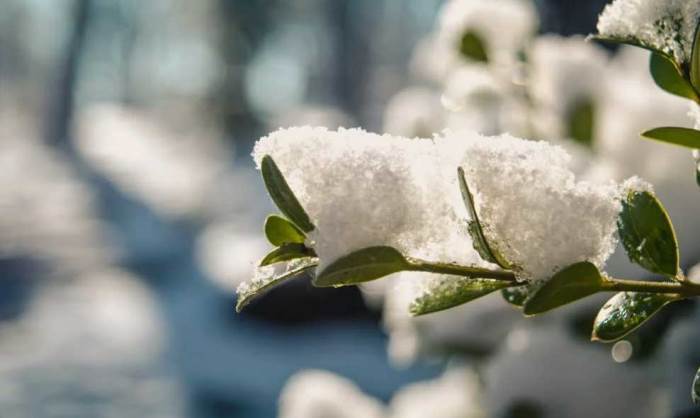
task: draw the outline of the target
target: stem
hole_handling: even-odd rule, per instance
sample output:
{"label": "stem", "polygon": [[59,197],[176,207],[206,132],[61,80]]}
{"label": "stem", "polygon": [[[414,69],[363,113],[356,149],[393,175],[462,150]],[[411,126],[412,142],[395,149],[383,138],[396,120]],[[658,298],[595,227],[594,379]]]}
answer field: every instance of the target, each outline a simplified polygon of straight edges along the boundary
{"label": "stem", "polygon": [[482,268],[461,265],[449,263],[438,263],[415,259],[407,259],[411,267],[409,270],[414,271],[419,271],[460,276],[472,278],[481,278],[501,280],[516,283],[515,275],[512,271],[498,270],[490,270]]}
{"label": "stem", "polygon": [[678,294],[685,297],[692,296],[700,296],[700,285],[688,282],[660,282],[642,281],[610,278],[604,282],[604,287],[603,291],[628,291],[667,294]]}
{"label": "stem", "polygon": [[[654,293],[661,294],[677,294],[684,297],[700,296],[700,284],[685,281],[681,282],[660,282],[633,280],[612,278],[607,278],[603,283],[601,291],[616,292],[624,291]],[[477,278],[501,280],[513,283],[513,285],[519,285],[512,271],[504,270],[492,270],[470,266],[466,266],[450,263],[441,263],[433,262],[417,259],[409,258],[407,260],[410,266],[408,270],[453,275],[471,278]]]}

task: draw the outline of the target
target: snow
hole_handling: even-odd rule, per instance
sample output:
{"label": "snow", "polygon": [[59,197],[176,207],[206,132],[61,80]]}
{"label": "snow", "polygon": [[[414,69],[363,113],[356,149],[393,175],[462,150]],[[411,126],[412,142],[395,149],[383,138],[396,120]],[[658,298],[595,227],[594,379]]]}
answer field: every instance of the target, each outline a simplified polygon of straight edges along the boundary
{"label": "snow", "polygon": [[253,155],[258,164],[264,155],[271,155],[287,178],[289,184],[317,227],[310,235],[322,267],[340,257],[365,247],[380,245],[393,246],[407,255],[437,261],[483,265],[473,249],[465,228],[467,217],[457,184],[456,167],[462,166],[473,192],[487,237],[517,268],[518,277],[525,280],[543,280],[560,269],[578,261],[589,260],[601,268],[615,247],[615,221],[620,209],[618,186],[614,183],[596,184],[577,180],[568,166],[571,157],[562,149],[544,142],[529,141],[506,135],[487,137],[471,132],[448,132],[433,139],[410,139],[387,135],[380,136],[357,129],[328,130],[324,128],[301,127],[279,130],[256,143]]}
{"label": "snow", "polygon": [[599,18],[597,28],[600,35],[638,42],[645,46],[651,47],[665,52],[671,55],[680,63],[688,63],[691,57],[693,41],[696,28],[700,19],[700,5],[697,1],[677,0],[615,0],[604,9]]}

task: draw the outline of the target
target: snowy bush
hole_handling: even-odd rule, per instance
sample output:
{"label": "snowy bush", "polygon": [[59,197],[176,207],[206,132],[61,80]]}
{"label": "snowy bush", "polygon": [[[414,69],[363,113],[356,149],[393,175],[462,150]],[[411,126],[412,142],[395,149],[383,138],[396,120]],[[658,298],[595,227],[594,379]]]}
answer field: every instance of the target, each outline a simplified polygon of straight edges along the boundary
{"label": "snowy bush", "polygon": [[[642,136],[693,149],[695,174],[700,184],[700,130],[671,126],[651,129],[648,123],[684,124],[689,113],[677,98],[651,91],[640,75],[648,66],[627,50],[612,59],[603,49],[580,38],[534,37],[537,21],[531,4],[518,1],[452,0],[442,9],[438,28],[417,51],[419,72],[440,86],[404,90],[395,97],[386,113],[385,128],[402,136],[372,134],[360,129],[298,127],[278,130],[257,141],[253,154],[268,191],[281,213],[267,218],[264,231],[274,249],[260,261],[253,280],[239,286],[238,311],[268,288],[296,277],[309,276],[318,287],[356,285],[391,276],[392,286],[385,286],[385,323],[393,338],[401,339],[403,346],[393,345],[396,358],[410,361],[422,348],[417,324],[395,310],[399,307],[419,316],[456,307],[499,291],[505,300],[528,316],[543,313],[595,294],[615,292],[594,319],[592,339],[612,343],[630,334],[669,303],[700,295],[700,284],[686,278],[674,227],[653,186],[635,175],[648,175],[662,196],[686,179],[684,163],[691,163],[691,152],[656,150],[652,143],[629,143],[630,131],[645,130]],[[658,88],[689,101],[696,129],[700,126],[700,5],[693,1],[615,0],[603,10],[593,39],[641,47],[650,51],[649,71]],[[631,262],[659,277],[658,281],[620,279],[606,272],[606,263],[619,242]],[[693,214],[680,225],[696,227]],[[695,381],[694,398],[700,397],[700,377]],[[435,110],[438,94],[447,109]]]}

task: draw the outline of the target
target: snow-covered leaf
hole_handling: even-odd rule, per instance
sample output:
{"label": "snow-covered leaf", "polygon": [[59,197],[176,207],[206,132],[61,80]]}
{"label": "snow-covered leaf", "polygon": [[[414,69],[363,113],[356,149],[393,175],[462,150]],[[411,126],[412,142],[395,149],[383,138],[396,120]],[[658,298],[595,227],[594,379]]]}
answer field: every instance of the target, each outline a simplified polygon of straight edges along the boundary
{"label": "snow-covered leaf", "polygon": [[669,302],[676,300],[676,295],[637,292],[620,292],[607,301],[596,317],[593,327],[592,341],[613,342],[629,334],[640,326]]}
{"label": "snow-covered leaf", "polygon": [[510,265],[500,253],[490,246],[485,236],[475,207],[473,198],[464,175],[464,171],[460,166],[458,169],[458,176],[462,198],[468,210],[471,219],[468,225],[468,231],[472,238],[474,248],[484,260],[496,264],[505,269],[509,269]]}
{"label": "snow-covered leaf", "polygon": [[642,133],[642,136],[651,139],[695,149],[700,147],[700,131],[694,129],[678,127],[658,127]]}
{"label": "snow-covered leaf", "polygon": [[398,250],[387,246],[378,246],[361,249],[336,260],[320,272],[313,281],[314,285],[319,287],[351,285],[377,279],[390,274],[410,269],[412,266]]}
{"label": "snow-covered leaf", "polygon": [[661,54],[667,57],[671,56],[662,51],[654,47],[637,40],[630,37],[627,38],[596,34],[593,35],[589,35],[587,39],[609,44],[627,45],[645,49],[653,53]]}
{"label": "snow-covered leaf", "polygon": [[417,316],[447,309],[466,303],[491,293],[495,291],[512,285],[512,283],[503,280],[485,279],[476,279],[456,277],[449,277],[448,279],[444,279],[425,289],[417,298],[413,300],[409,308],[410,313]]}
{"label": "snow-covered leaf", "polygon": [[584,261],[569,266],[560,271],[538,288],[525,302],[523,309],[524,314],[529,315],[534,315],[548,311],[567,304],[596,293],[601,290],[604,283],[604,280],[596,266],[588,261]]}
{"label": "snow-covered leaf", "polygon": [[309,217],[288,185],[283,175],[274,161],[268,154],[262,158],[261,165],[261,170],[265,185],[272,199],[283,214],[288,218],[302,230],[307,233],[313,230],[314,226],[311,222]]}
{"label": "snow-covered leaf", "polygon": [[241,312],[244,307],[254,299],[273,287],[286,281],[297,277],[304,273],[313,269],[318,265],[318,259],[309,257],[308,258],[293,260],[280,269],[273,266],[266,266],[257,268],[253,279],[240,285],[237,290],[238,299],[237,297],[236,311]]}
{"label": "snow-covered leaf", "polygon": [[692,85],[684,77],[682,72],[676,63],[665,55],[652,52],[650,59],[650,72],[656,84],[661,88],[669,93],[696,101],[698,97]]}
{"label": "snow-covered leaf", "polygon": [[673,226],[664,208],[655,196],[650,191],[630,191],[626,198],[622,200],[622,210],[617,220],[619,236],[630,260],[652,272],[675,278],[679,277],[679,250]]}
{"label": "snow-covered leaf", "polygon": [[270,215],[265,219],[264,230],[265,234],[269,242],[273,245],[280,246],[291,243],[303,244],[305,241],[305,234],[295,225],[286,219],[276,215]]}
{"label": "snow-covered leaf", "polygon": [[316,255],[312,249],[306,247],[302,244],[296,243],[291,243],[287,244],[284,244],[277,248],[276,248],[269,253],[260,261],[259,266],[264,266],[280,262],[307,257],[315,257]]}

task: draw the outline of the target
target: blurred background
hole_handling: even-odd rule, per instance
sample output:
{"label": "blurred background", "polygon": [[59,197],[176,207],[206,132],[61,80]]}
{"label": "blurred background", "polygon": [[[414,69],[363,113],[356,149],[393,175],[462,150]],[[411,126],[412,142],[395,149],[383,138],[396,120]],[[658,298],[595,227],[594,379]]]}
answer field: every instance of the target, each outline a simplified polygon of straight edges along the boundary
{"label": "blurred background", "polygon": [[[266,294],[241,314],[234,313],[236,285],[250,277],[256,261],[268,251],[261,223],[274,210],[249,154],[256,139],[275,129],[295,125],[345,126],[409,136],[429,136],[448,127],[465,127],[487,133],[507,132],[563,144],[572,152],[578,173],[593,180],[640,175],[653,182],[677,225],[685,269],[700,261],[700,200],[688,152],[640,142],[637,132],[660,124],[691,124],[685,103],[658,90],[648,78],[644,52],[611,51],[571,35],[592,33],[605,1],[425,0],[5,0],[0,8],[0,416],[5,417],[362,417],[696,417],[687,388],[700,361],[698,310],[692,301],[674,305],[629,339],[612,346],[589,343],[591,321],[604,299],[586,301],[536,320],[525,320],[497,294],[461,308],[415,320],[405,315],[406,296],[389,280],[363,288],[315,289],[305,280],[294,281]],[[642,276],[618,251],[609,264],[611,271]],[[486,59],[464,45],[467,32],[480,44]]]}

